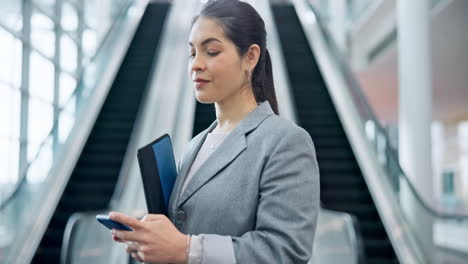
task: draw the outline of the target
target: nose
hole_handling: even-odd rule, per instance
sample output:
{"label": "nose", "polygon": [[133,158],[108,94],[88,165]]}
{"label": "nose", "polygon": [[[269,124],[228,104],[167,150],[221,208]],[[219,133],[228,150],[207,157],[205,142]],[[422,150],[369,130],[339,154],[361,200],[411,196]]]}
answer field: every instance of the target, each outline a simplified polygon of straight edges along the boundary
{"label": "nose", "polygon": [[197,55],[192,59],[191,64],[191,71],[194,72],[203,71],[205,69],[205,65],[201,57]]}

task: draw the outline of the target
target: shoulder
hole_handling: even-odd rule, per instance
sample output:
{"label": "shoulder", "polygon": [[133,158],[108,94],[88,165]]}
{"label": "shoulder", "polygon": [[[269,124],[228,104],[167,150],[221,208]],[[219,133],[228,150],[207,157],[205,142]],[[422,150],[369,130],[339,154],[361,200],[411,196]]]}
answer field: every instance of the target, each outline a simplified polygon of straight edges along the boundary
{"label": "shoulder", "polygon": [[277,143],[287,141],[308,141],[313,142],[308,132],[304,129],[295,123],[289,120],[277,115],[271,115],[262,122],[256,130],[258,130],[257,133],[262,134],[266,138]]}

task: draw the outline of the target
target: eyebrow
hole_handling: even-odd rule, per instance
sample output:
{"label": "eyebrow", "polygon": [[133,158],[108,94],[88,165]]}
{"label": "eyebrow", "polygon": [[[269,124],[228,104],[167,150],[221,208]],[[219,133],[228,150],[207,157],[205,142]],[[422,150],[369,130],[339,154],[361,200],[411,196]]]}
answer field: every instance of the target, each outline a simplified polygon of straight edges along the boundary
{"label": "eyebrow", "polygon": [[[208,38],[201,43],[202,46],[214,41],[216,41],[221,43],[223,42],[215,38]],[[193,43],[191,42],[188,43],[190,44],[188,45],[193,46]]]}

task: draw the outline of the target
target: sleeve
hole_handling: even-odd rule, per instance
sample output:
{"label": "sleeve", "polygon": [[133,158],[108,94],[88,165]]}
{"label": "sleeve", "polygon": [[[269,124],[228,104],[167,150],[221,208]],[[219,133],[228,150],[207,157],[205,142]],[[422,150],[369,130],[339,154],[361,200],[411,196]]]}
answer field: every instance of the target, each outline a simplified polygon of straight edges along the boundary
{"label": "sleeve", "polygon": [[[277,144],[267,161],[260,179],[259,201],[257,211],[257,221],[255,230],[249,231],[239,237],[223,236],[212,234],[204,234],[202,264],[223,263],[254,263],[258,264],[277,263],[307,263],[311,257],[319,207],[319,171],[313,143],[309,135],[304,129],[300,128],[291,133],[287,133]],[[233,261],[229,252],[231,246],[235,258]]]}
{"label": "sleeve", "polygon": [[191,235],[190,246],[188,258],[188,264],[201,264],[203,249],[203,235]]}

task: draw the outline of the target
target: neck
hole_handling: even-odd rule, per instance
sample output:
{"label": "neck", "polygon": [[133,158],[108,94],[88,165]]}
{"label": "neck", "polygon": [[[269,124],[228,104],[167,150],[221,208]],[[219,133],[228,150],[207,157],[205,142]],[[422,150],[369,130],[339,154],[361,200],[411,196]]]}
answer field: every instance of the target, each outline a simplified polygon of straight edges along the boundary
{"label": "neck", "polygon": [[241,89],[240,91],[221,101],[215,102],[216,114],[218,124],[217,125],[213,132],[218,133],[225,133],[229,132],[236,127],[239,122],[252,111],[257,107],[257,104],[251,87],[249,88]]}

